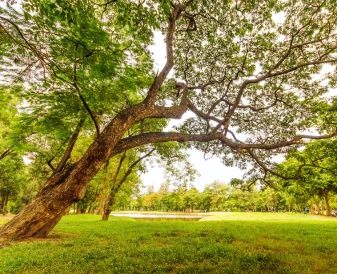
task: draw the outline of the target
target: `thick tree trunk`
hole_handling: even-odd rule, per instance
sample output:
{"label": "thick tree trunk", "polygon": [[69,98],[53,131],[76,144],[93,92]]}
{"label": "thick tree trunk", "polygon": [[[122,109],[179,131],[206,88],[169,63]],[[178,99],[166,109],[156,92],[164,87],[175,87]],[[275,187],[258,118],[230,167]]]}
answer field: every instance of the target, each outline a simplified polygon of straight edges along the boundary
{"label": "thick tree trunk", "polygon": [[313,200],[317,209],[318,215],[320,215],[321,214],[319,205],[315,196],[316,195],[311,196],[313,197]]}
{"label": "thick tree trunk", "polygon": [[153,133],[127,138],[121,141],[122,137],[132,125],[146,118],[180,118],[188,110],[187,89],[186,84],[183,88],[182,98],[179,106],[167,107],[155,106],[155,104],[159,90],[173,66],[173,36],[175,28],[175,23],[185,6],[178,4],[170,15],[166,39],[167,59],[166,63],[160,73],[158,73],[148,91],[147,96],[143,102],[122,111],[117,114],[114,118],[95,139],[82,158],[77,163],[66,169],[56,170],[32,202],[4,226],[0,228],[0,241],[30,237],[46,237],[61,218],[68,206],[84,197],[87,185],[97,173],[103,164],[107,162],[110,158],[130,148],[145,144],[154,142],[199,140],[204,138],[215,139],[215,136],[190,135],[182,135],[174,133]]}
{"label": "thick tree trunk", "polygon": [[107,175],[104,180],[103,185],[102,193],[101,193],[99,201],[100,201],[96,214],[100,215],[103,214],[104,210],[104,206],[106,199],[108,191],[108,180]]}
{"label": "thick tree trunk", "polygon": [[115,123],[107,126],[104,133],[97,137],[93,143],[79,162],[62,171],[54,172],[44,187],[39,192],[33,201],[9,222],[4,226],[0,228],[0,241],[30,237],[46,237],[61,218],[67,208],[73,203],[83,198],[86,190],[86,186],[96,174],[100,168],[113,154],[113,148],[120,139],[128,126],[132,124],[132,121],[125,121],[125,117],[118,117],[121,119],[114,119]]}
{"label": "thick tree trunk", "polygon": [[109,163],[106,163],[105,168],[104,166],[104,171],[105,175],[103,183],[102,192],[99,199],[99,206],[98,206],[96,214],[100,215],[103,214],[104,210],[104,205],[107,197],[108,189],[108,183],[109,179],[108,176],[108,167]]}
{"label": "thick tree trunk", "polygon": [[[106,126],[104,130],[93,142],[79,162],[63,170],[54,172],[45,185],[39,192],[33,201],[9,222],[4,226],[0,228],[0,241],[30,237],[46,237],[61,218],[68,206],[84,197],[87,185],[97,173],[103,164],[107,162],[112,157],[124,151],[129,148],[137,146],[143,142],[150,143],[151,139],[144,138],[128,139],[127,141],[119,143],[125,132],[135,123],[146,117],[157,116],[156,108],[149,106],[144,102],[120,113]],[[185,112],[187,108],[183,108],[181,114]],[[161,112],[163,108],[159,107],[158,111]],[[133,143],[128,148],[129,142]],[[165,135],[163,141],[166,141]]]}
{"label": "thick tree trunk", "polygon": [[328,197],[328,191],[326,189],[322,189],[322,191],[324,198],[326,206],[326,211],[328,216],[331,216],[331,210]]}

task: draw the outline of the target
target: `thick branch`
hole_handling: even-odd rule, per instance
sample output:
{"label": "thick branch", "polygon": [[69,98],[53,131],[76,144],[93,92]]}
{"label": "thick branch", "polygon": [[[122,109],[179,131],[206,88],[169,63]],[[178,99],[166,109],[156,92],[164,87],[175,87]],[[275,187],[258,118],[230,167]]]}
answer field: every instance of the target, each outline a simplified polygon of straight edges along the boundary
{"label": "thick branch", "polygon": [[179,4],[174,7],[174,9],[170,15],[167,33],[166,34],[166,57],[167,61],[163,68],[160,72],[155,78],[148,92],[148,96],[147,96],[145,101],[150,104],[154,104],[158,91],[161,86],[174,65],[173,48],[173,40],[176,22],[179,17],[181,13],[191,1],[189,1],[184,5]]}
{"label": "thick branch", "polygon": [[303,144],[300,140],[305,139],[327,139],[333,137],[337,135],[337,131],[333,132],[335,133],[320,136],[308,135],[296,135],[292,140],[280,142],[272,144],[248,144],[238,141],[239,142],[234,142],[222,134],[218,132],[219,133],[199,134],[189,134],[170,132],[159,132],[145,133],[138,135],[121,139],[116,145],[112,151],[110,156],[116,155],[126,150],[130,149],[134,147],[151,143],[155,143],[172,141],[183,142],[208,142],[216,140],[220,141],[225,145],[235,150],[254,149],[271,150],[294,145]]}

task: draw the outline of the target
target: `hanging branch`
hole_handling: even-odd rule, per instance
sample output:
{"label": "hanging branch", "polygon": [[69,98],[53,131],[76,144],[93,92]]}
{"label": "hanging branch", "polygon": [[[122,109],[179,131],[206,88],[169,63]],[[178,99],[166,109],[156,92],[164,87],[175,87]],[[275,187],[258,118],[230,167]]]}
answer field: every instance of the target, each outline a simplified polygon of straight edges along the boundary
{"label": "hanging branch", "polygon": [[[74,73],[74,81],[72,85],[74,86],[77,92],[77,93],[81,100],[85,108],[88,112],[90,116],[94,123],[96,129],[97,135],[98,137],[100,133],[100,127],[88,104],[85,99],[82,95],[78,86],[77,81],[77,56],[75,56]],[[78,42],[76,45],[76,54],[77,52],[78,46]]]}
{"label": "hanging branch", "polygon": [[12,153],[14,151],[10,149],[13,147],[11,147],[7,149],[0,155],[0,160],[1,160]]}

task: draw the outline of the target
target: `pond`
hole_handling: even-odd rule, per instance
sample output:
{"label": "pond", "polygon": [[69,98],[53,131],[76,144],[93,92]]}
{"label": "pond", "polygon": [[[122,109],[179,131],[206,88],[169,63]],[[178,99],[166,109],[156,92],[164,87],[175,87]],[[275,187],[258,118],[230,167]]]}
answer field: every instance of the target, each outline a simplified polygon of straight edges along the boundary
{"label": "pond", "polygon": [[128,217],[132,218],[136,220],[176,220],[193,221],[197,221],[205,217],[203,216],[196,215],[178,214],[156,214],[136,213],[113,213],[112,216],[124,217]]}

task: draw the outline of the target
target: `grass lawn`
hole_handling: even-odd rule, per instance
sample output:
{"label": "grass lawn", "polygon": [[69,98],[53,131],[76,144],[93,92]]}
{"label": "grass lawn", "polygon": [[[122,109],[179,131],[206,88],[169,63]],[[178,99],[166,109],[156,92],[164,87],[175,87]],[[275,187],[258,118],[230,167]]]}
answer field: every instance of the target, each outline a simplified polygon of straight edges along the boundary
{"label": "grass lawn", "polygon": [[199,222],[169,221],[137,221],[123,217],[113,217],[107,222],[100,221],[101,216],[89,215],[72,215],[64,217],[47,240],[27,240],[23,242],[13,242],[0,245],[0,273],[191,273],[333,273],[337,273],[337,219],[311,215],[280,213],[212,213]]}

